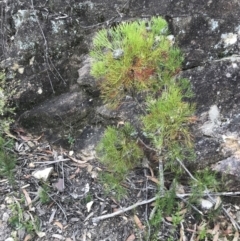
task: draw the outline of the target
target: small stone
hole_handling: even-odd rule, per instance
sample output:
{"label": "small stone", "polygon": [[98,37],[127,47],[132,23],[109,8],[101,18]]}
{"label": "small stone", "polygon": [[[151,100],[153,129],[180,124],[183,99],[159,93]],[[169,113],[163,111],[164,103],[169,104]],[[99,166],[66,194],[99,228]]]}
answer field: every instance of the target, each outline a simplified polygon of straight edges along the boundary
{"label": "small stone", "polygon": [[42,179],[43,181],[47,181],[53,170],[53,167],[48,167],[50,168],[46,168],[42,170],[38,170],[33,172],[32,175],[33,176],[37,179]]}
{"label": "small stone", "polygon": [[208,200],[204,199],[202,199],[200,200],[201,208],[207,210],[208,210],[212,208],[213,207],[213,203]]}
{"label": "small stone", "polygon": [[47,235],[46,234],[45,232],[38,231],[40,232],[36,232],[39,238],[41,238]]}
{"label": "small stone", "polygon": [[217,128],[220,124],[221,123],[220,118],[220,113],[218,107],[216,105],[212,105],[210,108],[208,113],[209,117],[209,121],[205,122],[201,127],[201,129],[204,135],[209,136],[214,136],[215,128]]}
{"label": "small stone", "polygon": [[86,234],[89,239],[91,239],[92,234],[90,232],[86,232],[88,233]]}
{"label": "small stone", "polygon": [[2,221],[7,222],[9,218],[9,214],[5,212],[4,214],[3,212]]}
{"label": "small stone", "polygon": [[64,236],[58,234],[54,234],[51,236],[60,240],[64,240]]}
{"label": "small stone", "polygon": [[220,120],[220,113],[218,108],[217,105],[213,105],[210,107],[209,114],[209,118],[211,122],[215,124],[219,124]]}
{"label": "small stone", "polygon": [[39,87],[37,92],[38,94],[42,94],[43,92],[42,88],[40,87]]}
{"label": "small stone", "polygon": [[96,179],[98,177],[98,173],[96,171],[92,171],[91,174],[91,178]]}
{"label": "small stone", "polygon": [[172,35],[168,35],[167,38],[169,41],[172,46],[175,42],[175,37]]}
{"label": "small stone", "polygon": [[79,222],[79,218],[72,218],[71,217],[70,222]]}
{"label": "small stone", "polygon": [[94,202],[95,201],[91,201],[86,204],[87,210],[87,212],[90,212],[92,206]]}
{"label": "small stone", "polygon": [[6,208],[6,205],[5,204],[1,204],[0,207],[1,211],[2,210]]}
{"label": "small stone", "polygon": [[210,137],[214,135],[214,127],[215,127],[214,123],[213,123],[209,121],[205,122],[201,127],[202,132],[205,136],[209,136]]}
{"label": "small stone", "polygon": [[11,204],[15,201],[12,200],[14,199],[10,197],[6,197],[5,200],[7,204]]}
{"label": "small stone", "polygon": [[237,41],[237,34],[231,33],[224,33],[226,34],[222,34],[221,36],[222,42],[223,40],[224,46],[225,48],[235,44]]}
{"label": "small stone", "polygon": [[6,241],[13,241],[15,240],[11,237],[10,237],[6,239],[4,240]]}
{"label": "small stone", "polygon": [[87,182],[84,188],[84,194],[88,193],[90,189],[90,187],[88,183]]}
{"label": "small stone", "polygon": [[236,213],[236,217],[238,224],[240,221],[240,211],[237,211]]}
{"label": "small stone", "polygon": [[33,148],[34,146],[35,148],[35,144],[31,141],[28,141],[27,143],[29,147]]}
{"label": "small stone", "polygon": [[30,162],[28,166],[31,168],[34,168],[35,166],[35,165],[32,161],[31,164]]}
{"label": "small stone", "polygon": [[124,51],[121,49],[117,49],[113,51],[113,58],[117,60],[121,58],[124,54]]}
{"label": "small stone", "polygon": [[23,69],[22,67],[18,69],[18,72],[21,74],[25,73],[24,72],[24,67]]}
{"label": "small stone", "polygon": [[59,192],[63,192],[65,187],[64,183],[64,179],[60,178],[59,178],[57,182],[53,184],[54,188],[55,186]]}

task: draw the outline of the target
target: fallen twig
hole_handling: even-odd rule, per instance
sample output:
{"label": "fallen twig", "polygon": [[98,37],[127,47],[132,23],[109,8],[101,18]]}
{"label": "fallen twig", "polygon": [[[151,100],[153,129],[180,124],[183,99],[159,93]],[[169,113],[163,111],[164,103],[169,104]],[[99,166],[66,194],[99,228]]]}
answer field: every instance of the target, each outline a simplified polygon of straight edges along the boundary
{"label": "fallen twig", "polygon": [[38,162],[34,162],[34,164],[43,164],[50,165],[50,164],[62,162],[71,160],[68,158],[64,158],[66,159],[60,159],[52,161],[48,161]]}
{"label": "fallen twig", "polygon": [[[138,202],[128,207],[124,207],[117,211],[113,213],[104,215],[97,217],[96,217],[91,220],[95,223],[99,221],[114,217],[119,215],[136,208],[136,207],[150,203],[155,201],[159,198],[163,197],[164,196],[157,197],[151,198],[151,199]],[[215,196],[227,196],[236,195],[240,195],[240,192],[224,192],[222,193],[207,193],[199,194],[199,196],[206,196],[210,195]],[[176,194],[176,197],[181,199],[181,201],[184,197],[188,197],[193,195],[192,193],[187,193],[185,194]],[[233,225],[238,227],[240,226],[238,225]],[[197,194],[193,194],[195,195]],[[224,208],[223,209],[224,211]],[[225,211],[226,213],[226,210]],[[228,216],[229,218],[229,215]]]}
{"label": "fallen twig", "polygon": [[81,157],[83,160],[84,161],[79,160],[68,155],[68,156],[72,161],[77,163],[80,164],[84,164],[88,162],[89,160],[93,160],[95,158],[90,157],[92,158],[87,158],[83,159],[85,158],[81,156]]}
{"label": "fallen twig", "polygon": [[188,205],[189,205],[197,212],[201,215],[202,215],[204,214],[193,205],[187,201],[183,198],[178,196],[182,201]]}
{"label": "fallen twig", "polygon": [[116,216],[131,210],[139,206],[150,203],[156,200],[159,197],[155,197],[151,199],[138,202],[130,206],[125,208],[121,208],[121,209],[113,213],[104,215],[97,217],[96,217],[92,219],[93,223],[95,223],[101,220],[102,220]]}
{"label": "fallen twig", "polygon": [[191,178],[192,179],[197,182],[199,181],[190,173],[190,172],[181,161],[177,158],[176,161],[177,159],[177,161],[183,168],[188,174]]}
{"label": "fallen twig", "polygon": [[163,161],[161,156],[159,154],[159,183],[160,181],[159,186],[159,191],[161,196],[164,195],[164,174]]}
{"label": "fallen twig", "polygon": [[[146,241],[149,241],[149,239],[151,235],[151,230],[150,225],[148,219],[148,205],[145,205],[145,221],[148,228],[147,234],[146,237]],[[148,195],[148,179],[146,179],[145,184],[146,189],[146,193],[145,197],[147,201]],[[144,173],[146,177],[146,169],[144,169]]]}
{"label": "fallen twig", "polygon": [[51,200],[59,207],[63,214],[66,220],[68,220],[67,216],[63,208],[52,196],[48,195]]}

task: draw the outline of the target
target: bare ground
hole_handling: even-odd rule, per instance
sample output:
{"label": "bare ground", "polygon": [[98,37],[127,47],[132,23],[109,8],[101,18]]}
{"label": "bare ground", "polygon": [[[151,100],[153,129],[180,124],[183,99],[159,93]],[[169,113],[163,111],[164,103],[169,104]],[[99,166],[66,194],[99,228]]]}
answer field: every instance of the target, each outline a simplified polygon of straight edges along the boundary
{"label": "bare ground", "polygon": [[[15,172],[15,183],[11,186],[7,179],[0,180],[0,240],[12,241],[11,237],[15,237],[15,240],[34,240],[38,241],[60,240],[73,241],[77,240],[96,241],[111,241],[152,240],[148,237],[153,231],[149,224],[149,217],[154,207],[153,202],[143,205],[117,216],[94,222],[93,219],[102,215],[110,214],[143,200],[148,200],[154,197],[157,192],[157,186],[149,169],[139,168],[131,172],[123,185],[128,191],[126,196],[118,202],[112,193],[106,194],[103,186],[98,179],[99,173],[106,170],[98,162],[93,152],[84,151],[76,156],[67,150],[50,146],[48,143],[32,138],[23,138],[19,138],[15,143],[15,151],[17,155],[17,164]],[[183,202],[179,202],[183,215],[183,219],[180,225],[174,226],[171,217],[165,217],[157,232],[157,240],[202,240],[199,232],[208,224],[209,237],[217,237],[227,240],[238,240],[238,232],[234,230],[233,223],[222,212],[210,223],[205,217],[197,218],[196,212],[186,212],[186,207]],[[40,203],[38,191],[44,183],[32,176],[33,172],[53,166],[53,170],[47,182],[49,203],[45,204]],[[225,203],[229,214],[238,224],[239,218],[239,206]],[[18,211],[20,222],[15,222],[15,227],[10,220],[15,214],[10,209],[11,204],[21,207],[22,214]],[[32,226],[34,230],[30,232],[20,224],[28,223],[36,224]],[[171,178],[169,174],[169,184]],[[204,240],[214,240],[210,238]]]}

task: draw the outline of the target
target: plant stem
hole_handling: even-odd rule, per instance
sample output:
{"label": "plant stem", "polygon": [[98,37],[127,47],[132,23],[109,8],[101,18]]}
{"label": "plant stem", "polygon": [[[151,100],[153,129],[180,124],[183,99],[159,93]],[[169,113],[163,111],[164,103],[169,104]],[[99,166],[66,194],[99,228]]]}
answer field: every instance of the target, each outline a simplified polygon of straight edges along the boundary
{"label": "plant stem", "polygon": [[[162,158],[159,154],[159,179],[160,185],[159,190],[160,196],[163,196],[164,194],[164,176],[163,163]],[[160,152],[159,153],[160,155]]]}

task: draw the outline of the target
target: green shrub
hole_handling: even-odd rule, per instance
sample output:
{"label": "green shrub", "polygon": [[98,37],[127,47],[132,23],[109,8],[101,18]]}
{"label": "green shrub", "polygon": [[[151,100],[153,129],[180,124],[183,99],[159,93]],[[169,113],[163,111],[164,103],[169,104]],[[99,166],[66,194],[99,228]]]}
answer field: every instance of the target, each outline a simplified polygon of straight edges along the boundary
{"label": "green shrub", "polygon": [[28,215],[25,211],[23,207],[24,205],[24,198],[18,199],[18,200],[14,198],[13,200],[16,201],[9,205],[9,209],[11,210],[11,215],[8,221],[11,226],[17,230],[23,230],[30,234],[32,234],[35,232],[39,232],[39,229],[40,225],[38,217],[32,215]]}
{"label": "green shrub", "polygon": [[189,130],[189,118],[193,115],[195,108],[187,102],[183,101],[185,91],[177,82],[173,82],[166,87],[159,98],[155,99],[151,97],[147,100],[147,115],[142,117],[143,125],[143,129],[146,136],[150,138],[155,148],[165,155],[164,159],[168,159],[174,161],[178,158],[182,160],[187,158],[187,154],[193,153],[193,145],[190,131]]}
{"label": "green shrub", "polygon": [[[192,140],[188,125],[189,119],[194,114],[194,106],[183,100],[192,96],[191,87],[188,80],[184,79],[176,79],[176,75],[180,70],[183,57],[179,48],[175,47],[169,39],[168,34],[167,22],[163,19],[159,17],[153,17],[152,19],[123,23],[113,28],[100,30],[93,39],[93,46],[90,54],[92,58],[92,66],[91,73],[98,81],[103,100],[112,107],[116,107],[126,95],[131,95],[136,98],[140,92],[146,92],[147,100],[143,105],[143,109],[146,105],[146,115],[141,117],[142,123],[142,133],[151,141],[151,145],[157,152],[158,157],[164,156],[164,162],[173,167],[176,158],[183,159],[190,157],[193,153],[193,149]],[[98,146],[97,151],[100,161],[106,165],[109,173],[101,175],[105,182],[107,189],[115,189],[119,187],[116,183],[121,183],[129,170],[135,167],[144,154],[136,142],[137,136],[135,138],[127,133],[132,133],[126,130],[133,128],[128,123],[121,129],[112,127],[108,127],[103,137]]]}
{"label": "green shrub", "polygon": [[[140,93],[145,92],[148,99],[142,103],[142,108],[146,107],[145,116],[140,117],[142,121],[141,137],[143,134],[150,142],[150,146],[156,150],[157,157],[163,156],[164,165],[174,166],[176,158],[182,160],[187,158],[193,154],[193,149],[192,140],[188,125],[189,119],[194,114],[194,106],[184,100],[192,96],[192,92],[190,86],[189,81],[185,79],[176,79],[176,74],[180,71],[183,58],[180,50],[169,40],[168,35],[167,22],[159,17],[154,17],[148,21],[143,20],[127,23],[123,23],[114,28],[100,30],[93,39],[93,47],[91,52],[92,62],[91,74],[97,78],[103,99],[107,103],[112,107],[117,106],[126,95],[131,95],[136,98]],[[97,148],[97,152],[101,162],[107,166],[109,173],[101,180],[105,180],[108,189],[116,189],[118,183],[122,182],[130,169],[134,168],[144,156],[144,153],[137,143],[137,134],[133,139],[133,135],[126,134],[131,132],[132,127],[127,123],[122,129],[108,127]]]}
{"label": "green shrub", "polygon": [[212,191],[210,192],[218,191],[220,184],[216,177],[216,173],[211,170],[207,168],[204,170],[203,170],[196,172],[195,176],[195,180],[191,180],[190,184],[192,193],[191,200],[192,203],[197,202],[199,201],[199,197],[196,195],[202,194],[207,190]]}
{"label": "green shrub", "polygon": [[135,137],[136,133],[133,127],[127,122],[123,127],[117,128],[112,127],[108,127],[104,134],[97,148],[97,152],[100,162],[104,164],[108,169],[106,173],[103,173],[101,178],[104,183],[107,183],[105,188],[109,191],[114,189],[121,197],[121,193],[124,193],[123,189],[120,185],[129,171],[138,165],[140,165],[140,161],[143,156],[143,152],[138,145]]}
{"label": "green shrub", "polygon": [[[183,207],[176,195],[179,175],[183,169],[191,176],[183,164],[184,160],[194,160],[194,147],[189,124],[194,120],[193,116],[196,106],[186,101],[193,96],[189,80],[176,78],[176,74],[180,71],[183,58],[181,51],[172,44],[168,37],[167,22],[161,18],[155,17],[148,21],[139,21],[121,24],[114,28],[100,30],[93,39],[93,48],[91,52],[92,62],[92,75],[97,78],[103,99],[107,103],[112,107],[116,107],[126,95],[132,95],[137,103],[139,95],[145,92],[139,104],[144,111],[140,118],[141,122],[138,126],[139,135],[129,123],[120,128],[112,127],[107,128],[97,148],[97,154],[101,162],[105,165],[106,169],[100,176],[106,190],[111,192],[120,199],[126,192],[122,184],[129,171],[139,165],[145,154],[150,152],[158,162],[159,186],[158,197],[150,214],[150,225],[147,240],[159,240],[158,235],[163,217],[170,216],[173,224],[173,232],[184,219]],[[187,200],[182,200],[193,212],[197,210],[192,204],[199,204],[200,196],[208,189],[214,189],[218,184],[212,172],[205,171],[198,173],[194,181],[190,182],[192,196]],[[173,172],[174,179],[168,191],[165,186],[165,168]],[[210,220],[216,213],[216,209],[207,214]],[[206,238],[205,228],[201,233],[200,238]],[[170,234],[168,240],[173,240]]]}
{"label": "green shrub", "polygon": [[107,166],[109,171],[124,174],[128,172],[128,170],[133,168],[139,164],[139,160],[143,155],[142,151],[137,144],[136,139],[131,135],[135,133],[133,128],[128,122],[121,128],[108,127],[104,134],[102,139],[97,148],[97,152],[101,162]]}
{"label": "green shrub", "polygon": [[5,80],[5,74],[4,72],[0,72],[0,134],[2,134],[9,129],[9,125],[11,124],[12,120],[5,115],[12,113],[13,115],[14,109],[8,106],[8,100],[11,94],[7,90],[7,88]]}
{"label": "green shrub", "polygon": [[141,158],[143,153],[130,133],[134,133],[134,130],[130,124],[126,122],[125,126],[119,129],[112,127],[108,127],[104,134],[102,139],[97,148],[98,153],[100,157],[101,162],[107,165],[109,170],[113,172],[122,173],[127,173],[125,172],[134,167],[139,163],[139,159]]}
{"label": "green shrub", "polygon": [[180,70],[180,66],[183,59],[180,50],[172,46],[172,42],[167,37],[168,32],[167,27],[167,22],[163,19],[159,17],[154,17],[149,21],[139,21],[128,23],[123,23],[114,28],[100,30],[93,39],[93,47],[90,54],[92,58],[92,67],[91,71],[92,75],[98,79],[101,92],[104,101],[115,107],[126,94],[130,94],[137,93],[144,90],[158,91],[162,80],[170,79]]}
{"label": "green shrub", "polygon": [[5,76],[4,72],[0,72],[0,175],[6,177],[12,182],[13,182],[13,172],[15,167],[16,161],[14,156],[7,151],[7,146],[8,142],[4,139],[3,135],[4,133],[9,131],[9,126],[12,121],[11,119],[6,116],[9,113],[13,113],[13,108],[8,107],[8,101],[9,95],[8,91],[4,91],[6,90]]}
{"label": "green shrub", "polygon": [[6,151],[5,144],[6,146],[6,140],[2,137],[0,135],[0,176],[7,177],[11,183],[12,182],[14,181],[14,169],[16,164],[16,160],[14,156]]}
{"label": "green shrub", "polygon": [[49,193],[50,189],[48,184],[47,183],[43,183],[41,187],[39,187],[38,193],[40,201],[42,204],[46,204],[50,202],[51,200],[48,193]]}

